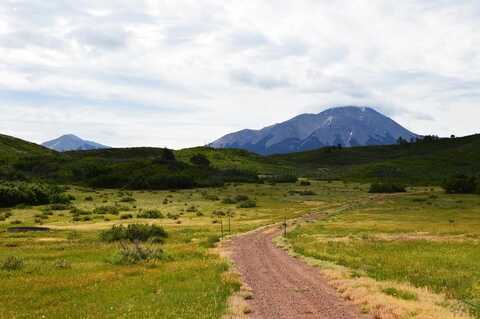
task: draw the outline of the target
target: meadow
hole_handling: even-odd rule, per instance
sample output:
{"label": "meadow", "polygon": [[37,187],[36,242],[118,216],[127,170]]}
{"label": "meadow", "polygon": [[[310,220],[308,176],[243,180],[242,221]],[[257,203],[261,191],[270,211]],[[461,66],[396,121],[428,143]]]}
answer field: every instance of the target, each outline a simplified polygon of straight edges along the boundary
{"label": "meadow", "polygon": [[[241,286],[237,278],[229,274],[229,263],[210,250],[220,240],[222,226],[225,235],[246,231],[265,225],[300,216],[314,205],[323,205],[308,197],[290,193],[303,187],[294,184],[231,184],[221,188],[212,188],[176,191],[142,191],[98,190],[69,186],[67,193],[75,197],[71,205],[20,206],[0,210],[0,268],[0,318],[119,318],[123,317],[136,318],[156,317],[161,318],[221,318],[226,311],[228,297]],[[164,252],[163,258],[134,264],[118,264],[120,244],[101,241],[99,237],[101,231],[120,224],[126,225],[135,223],[161,225],[169,234],[163,245],[146,244],[150,246],[159,246]],[[39,226],[51,228],[49,232],[6,232],[7,228],[15,226]],[[159,212],[158,218],[144,218],[146,212]]]}
{"label": "meadow", "polygon": [[[332,214],[325,219],[312,223],[301,225],[289,234],[288,241],[296,253],[319,260],[332,262],[352,270],[353,276],[367,276],[378,281],[389,281],[408,284],[418,287],[426,288],[431,292],[443,294],[449,299],[458,300],[476,316],[480,318],[480,245],[480,195],[447,195],[439,188],[410,188],[408,193],[387,195],[372,194],[360,200],[356,198],[350,207],[337,214]],[[390,287],[386,293],[401,299],[416,299],[415,294],[408,294]]]}
{"label": "meadow", "polygon": [[[480,253],[480,195],[448,195],[439,187],[415,187],[402,194],[369,194],[369,184],[300,180],[296,183],[228,184],[222,187],[169,191],[131,191],[111,189],[94,189],[76,186],[67,186],[67,193],[75,198],[71,204],[32,206],[21,205],[0,211],[0,310],[0,318],[117,318],[121,317],[138,318],[154,317],[169,318],[222,318],[227,310],[228,298],[241,288],[239,278],[230,272],[231,266],[212,249],[223,235],[237,234],[289,219],[287,240],[297,254],[346,267],[354,276],[371,278],[379,282],[397,282],[425,288],[432,292],[445,295],[448,300],[459,301],[479,318],[478,305],[480,301],[480,267],[478,260]],[[169,233],[164,244],[149,243],[144,245],[163,249],[162,258],[129,264],[119,263],[120,243],[101,241],[99,234],[115,225],[152,224],[162,226]],[[398,299],[416,301],[417,295],[393,285],[383,289],[381,293]],[[7,228],[15,226],[41,226],[50,228],[49,232],[6,232]],[[326,218],[299,218],[322,213]]]}

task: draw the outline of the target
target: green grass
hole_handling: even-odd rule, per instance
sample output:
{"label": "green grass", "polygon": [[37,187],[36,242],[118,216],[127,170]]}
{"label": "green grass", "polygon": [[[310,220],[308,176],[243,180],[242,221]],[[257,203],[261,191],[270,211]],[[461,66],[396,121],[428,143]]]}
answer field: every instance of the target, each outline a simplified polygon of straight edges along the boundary
{"label": "green grass", "polygon": [[289,235],[289,240],[297,253],[323,260],[327,260],[363,272],[376,280],[391,280],[410,283],[418,287],[426,287],[435,292],[446,294],[450,298],[465,301],[472,306],[472,311],[478,312],[476,305],[480,305],[480,265],[478,261],[480,254],[480,196],[468,195],[447,195],[434,191],[423,191],[419,193],[400,195],[371,195],[368,201],[363,201],[349,210],[332,216],[325,220],[299,227]]}
{"label": "green grass", "polygon": [[[231,213],[231,233],[243,232],[257,227],[300,215],[312,207],[309,202],[320,198],[305,198],[301,196],[288,196],[288,190],[298,188],[293,184],[272,185],[238,184],[222,188],[176,191],[141,191],[99,190],[71,187],[69,193],[76,197],[72,205],[92,219],[87,221],[73,221],[69,210],[50,210],[48,205],[32,207],[25,206],[9,209],[12,215],[0,223],[0,263],[12,255],[23,261],[23,267],[16,270],[0,270],[0,310],[0,318],[37,318],[43,316],[57,318],[117,318],[121,317],[164,318],[221,318],[225,312],[227,299],[234,291],[239,289],[239,283],[225,275],[228,265],[217,256],[208,251],[220,238],[220,223],[214,223],[222,217],[226,236],[228,229],[228,219],[215,213],[219,211]],[[151,223],[163,226],[170,233],[162,247],[166,258],[132,265],[123,265],[116,263],[120,244],[103,242],[99,238],[99,232],[113,224]],[[9,233],[5,231],[12,220],[20,220],[23,225],[38,225],[34,216],[48,212],[46,219],[41,219],[44,226],[53,228],[49,233]],[[210,198],[247,194],[258,202],[258,207],[245,209]],[[166,217],[161,219],[146,219],[137,217],[140,211],[156,209]],[[118,207],[120,214],[94,214],[95,208],[104,206]],[[134,218],[121,221],[121,214],[132,214]],[[136,199],[131,202],[120,202],[125,196]],[[177,219],[167,218],[168,213]],[[58,267],[59,263],[70,267]]]}

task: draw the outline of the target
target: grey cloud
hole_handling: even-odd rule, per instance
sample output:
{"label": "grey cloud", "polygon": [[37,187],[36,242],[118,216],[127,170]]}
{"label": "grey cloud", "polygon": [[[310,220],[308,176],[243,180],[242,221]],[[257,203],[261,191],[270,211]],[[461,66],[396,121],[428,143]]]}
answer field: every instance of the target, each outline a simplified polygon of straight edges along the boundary
{"label": "grey cloud", "polygon": [[98,49],[103,49],[108,50],[119,49],[127,46],[128,36],[127,32],[120,27],[115,28],[109,27],[95,27],[97,28],[89,27],[81,28],[71,32],[69,36],[79,42],[80,44],[94,47]]}
{"label": "grey cloud", "polygon": [[270,76],[264,76],[255,74],[247,70],[232,70],[229,75],[231,80],[237,83],[243,84],[243,85],[257,88],[267,90],[290,87],[291,85],[287,80]]}

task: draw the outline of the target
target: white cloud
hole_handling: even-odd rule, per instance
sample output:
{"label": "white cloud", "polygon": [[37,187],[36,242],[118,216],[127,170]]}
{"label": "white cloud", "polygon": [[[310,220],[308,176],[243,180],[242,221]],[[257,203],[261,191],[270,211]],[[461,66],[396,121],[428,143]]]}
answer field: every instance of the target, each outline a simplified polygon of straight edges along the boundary
{"label": "white cloud", "polygon": [[279,0],[254,1],[214,0],[139,1],[87,0],[8,0],[0,4],[0,132],[39,142],[69,132],[113,146],[147,145],[181,147],[203,144],[235,129],[257,128],[287,119],[302,112],[317,112],[334,105],[372,105],[419,134],[461,135],[476,133],[480,116],[480,3],[464,0],[408,0],[404,1],[384,0],[295,1]]}

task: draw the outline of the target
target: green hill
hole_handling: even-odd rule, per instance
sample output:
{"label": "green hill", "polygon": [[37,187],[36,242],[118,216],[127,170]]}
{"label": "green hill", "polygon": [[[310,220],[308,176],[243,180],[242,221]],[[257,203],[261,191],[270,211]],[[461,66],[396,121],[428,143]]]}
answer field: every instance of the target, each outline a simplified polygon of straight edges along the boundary
{"label": "green hill", "polygon": [[[477,175],[480,171],[480,134],[460,138],[428,139],[420,142],[398,145],[343,148],[332,147],[311,151],[284,155],[262,156],[241,150],[233,149],[215,149],[208,147],[198,147],[179,150],[172,153],[173,160],[163,159],[166,150],[161,148],[125,148],[57,153],[34,144],[0,134],[0,177],[11,179],[19,178],[48,180],[65,183],[77,183],[100,187],[167,188],[171,186],[179,188],[220,184],[224,181],[253,181],[255,174],[291,174],[320,179],[337,179],[366,182],[382,180],[394,181],[410,184],[439,184],[448,176],[460,173],[470,175]],[[203,154],[212,164],[208,167],[200,167],[189,162],[193,155]]]}
{"label": "green hill", "polygon": [[0,162],[4,163],[8,161],[12,161],[22,157],[31,156],[46,156],[54,154],[54,152],[37,144],[31,143],[20,139],[5,135],[0,134]]}
{"label": "green hill", "polygon": [[468,137],[436,139],[398,145],[345,148],[326,148],[313,151],[276,156],[272,156],[271,160],[278,163],[283,163],[295,166],[299,174],[309,175],[319,178],[333,178],[363,181],[369,181],[385,179],[413,184],[439,184],[445,177],[455,174],[477,175],[480,171],[480,135],[473,135]]}

